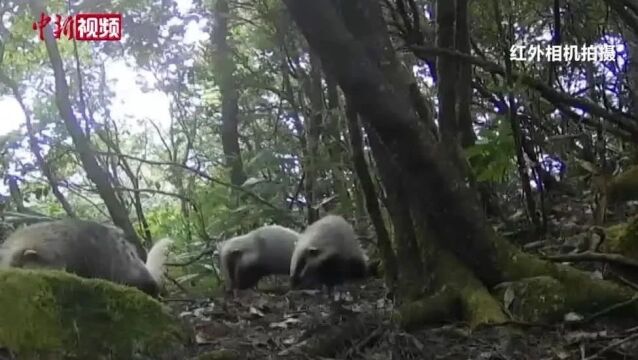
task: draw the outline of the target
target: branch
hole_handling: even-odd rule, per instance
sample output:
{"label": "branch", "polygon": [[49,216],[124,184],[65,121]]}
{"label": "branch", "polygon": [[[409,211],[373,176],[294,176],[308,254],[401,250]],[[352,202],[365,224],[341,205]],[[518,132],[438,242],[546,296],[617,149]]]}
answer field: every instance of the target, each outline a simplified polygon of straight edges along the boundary
{"label": "branch", "polygon": [[[120,154],[116,154],[119,156],[153,165],[168,166],[173,166],[182,168],[192,172],[209,181],[244,193],[255,200],[259,203],[284,214],[292,224],[302,227],[305,225],[298,221],[286,211],[272,204],[267,200],[256,194],[240,186],[229,183],[215,178],[199,170],[188,167],[187,165],[170,162],[151,160],[144,159],[130,155]],[[115,155],[107,152],[95,152],[99,154]]]}
{"label": "branch", "polygon": [[0,71],[0,81],[10,88],[15,98],[22,110],[25,116],[25,121],[27,129],[28,141],[30,149],[34,156],[39,167],[49,184],[54,195],[58,200],[69,217],[76,217],[74,210],[70,204],[61,192],[57,185],[57,182],[50,167],[48,162],[44,158],[41,153],[41,149],[35,136],[35,130],[32,123],[31,114],[24,102],[22,95],[19,90],[18,84],[1,70]]}
{"label": "branch", "polygon": [[157,194],[169,196],[181,199],[182,200],[188,202],[193,205],[197,205],[196,204],[195,200],[183,195],[166,191],[154,189],[133,188],[121,187],[114,187],[115,190],[119,191],[123,191],[135,193],[144,193]]}
{"label": "branch", "polygon": [[580,262],[597,261],[620,265],[634,267],[638,268],[638,261],[619,254],[600,253],[591,251],[587,251],[579,253],[549,256],[545,257],[545,259],[556,262]]}
{"label": "branch", "polygon": [[185,262],[179,263],[175,263],[167,262],[165,266],[182,267],[187,266],[192,264],[199,260],[205,256],[214,254],[214,253],[216,249],[214,248],[209,248],[204,250],[199,254],[193,258]]}

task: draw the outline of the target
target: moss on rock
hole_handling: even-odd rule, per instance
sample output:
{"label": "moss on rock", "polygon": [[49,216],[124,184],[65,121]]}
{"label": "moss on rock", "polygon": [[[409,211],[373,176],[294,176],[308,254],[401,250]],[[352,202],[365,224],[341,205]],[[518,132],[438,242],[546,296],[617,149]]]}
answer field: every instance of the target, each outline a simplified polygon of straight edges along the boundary
{"label": "moss on rock", "polygon": [[71,359],[132,358],[136,355],[160,356],[179,347],[186,338],[181,323],[171,316],[166,307],[136,289],[101,280],[85,279],[62,271],[11,269],[0,271],[0,343],[22,359],[48,357]]}
{"label": "moss on rock", "polygon": [[546,321],[554,321],[561,320],[563,315],[571,309],[567,309],[565,288],[561,282],[549,276],[539,276],[524,279],[514,282],[503,284],[495,289],[496,296],[501,299],[506,307],[516,320],[535,322]]}

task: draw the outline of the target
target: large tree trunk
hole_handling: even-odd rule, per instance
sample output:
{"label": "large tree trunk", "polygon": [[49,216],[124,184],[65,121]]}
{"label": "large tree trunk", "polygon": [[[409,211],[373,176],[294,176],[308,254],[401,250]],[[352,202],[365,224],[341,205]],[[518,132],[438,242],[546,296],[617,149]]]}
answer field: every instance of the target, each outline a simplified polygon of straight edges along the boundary
{"label": "large tree trunk", "polygon": [[218,0],[215,5],[214,22],[212,38],[215,47],[214,51],[215,77],[220,90],[222,101],[222,129],[221,134],[223,151],[226,159],[226,166],[230,168],[231,174],[231,183],[238,186],[243,184],[246,179],[240,152],[238,128],[238,103],[239,95],[235,75],[235,70],[236,66],[232,56],[232,52],[227,40],[229,32],[228,20],[229,14],[229,8],[227,0]]}
{"label": "large tree trunk", "polygon": [[[47,26],[44,30],[44,41],[53,70],[55,79],[55,94],[56,104],[67,129],[78,152],[85,171],[88,177],[96,186],[98,192],[103,200],[114,223],[124,231],[129,241],[135,246],[140,257],[145,261],[146,253],[128,216],[128,212],[118,199],[114,190],[109,182],[107,173],[99,165],[90,143],[83,132],[72,108],[69,98],[69,90],[64,71],[63,64],[51,27]],[[37,17],[43,12],[43,8],[38,0],[31,0],[30,4],[33,16]]]}
{"label": "large tree trunk", "polygon": [[[380,140],[389,151],[398,172],[394,174],[411,200],[413,214],[422,215],[433,235],[436,247],[453,255],[470,271],[469,278],[490,288],[504,281],[514,281],[529,277],[548,276],[555,279],[564,287],[560,304],[564,310],[567,305],[573,311],[585,311],[606,306],[611,302],[631,298],[634,292],[605,281],[594,280],[586,273],[538,259],[522,252],[503,239],[488,225],[472,191],[462,178],[457,167],[447,153],[438,149],[433,135],[420,122],[408,98],[401,95],[366,50],[345,25],[334,7],[332,0],[284,0],[293,17],[313,49],[320,56],[325,69],[334,75],[343,91],[367,125],[379,135]],[[476,301],[471,309],[465,309],[462,315],[483,314],[479,322],[503,321],[503,312],[480,312],[484,306],[494,310],[494,301],[480,297],[488,302]],[[447,266],[436,269],[439,281],[448,280],[455,269],[449,265],[455,262],[450,261]],[[368,21],[366,14],[374,10],[375,3],[360,4],[359,23]],[[357,0],[344,0],[340,2],[351,4]],[[459,288],[459,293],[463,298],[468,296]],[[588,289],[587,295],[576,289]],[[633,312],[638,311],[638,306],[632,306]]]}

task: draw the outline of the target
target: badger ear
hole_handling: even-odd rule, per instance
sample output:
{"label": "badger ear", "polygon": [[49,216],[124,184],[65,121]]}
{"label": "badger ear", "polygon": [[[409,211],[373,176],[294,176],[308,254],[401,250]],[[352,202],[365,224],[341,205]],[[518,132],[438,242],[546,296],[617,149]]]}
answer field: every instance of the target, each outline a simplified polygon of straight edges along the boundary
{"label": "badger ear", "polygon": [[22,254],[22,263],[31,262],[36,262],[40,260],[40,257],[36,250],[32,249],[25,249]]}
{"label": "badger ear", "polygon": [[312,256],[315,256],[319,254],[320,253],[320,249],[316,247],[309,247],[308,250],[308,254]]}

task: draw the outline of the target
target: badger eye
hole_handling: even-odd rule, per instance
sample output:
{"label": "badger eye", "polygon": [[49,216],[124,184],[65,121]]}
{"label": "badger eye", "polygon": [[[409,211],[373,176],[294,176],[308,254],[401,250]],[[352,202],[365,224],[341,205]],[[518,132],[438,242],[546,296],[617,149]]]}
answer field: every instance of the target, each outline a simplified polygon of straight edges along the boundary
{"label": "badger eye", "polygon": [[308,255],[313,257],[319,255],[321,249],[314,247],[308,249]]}

